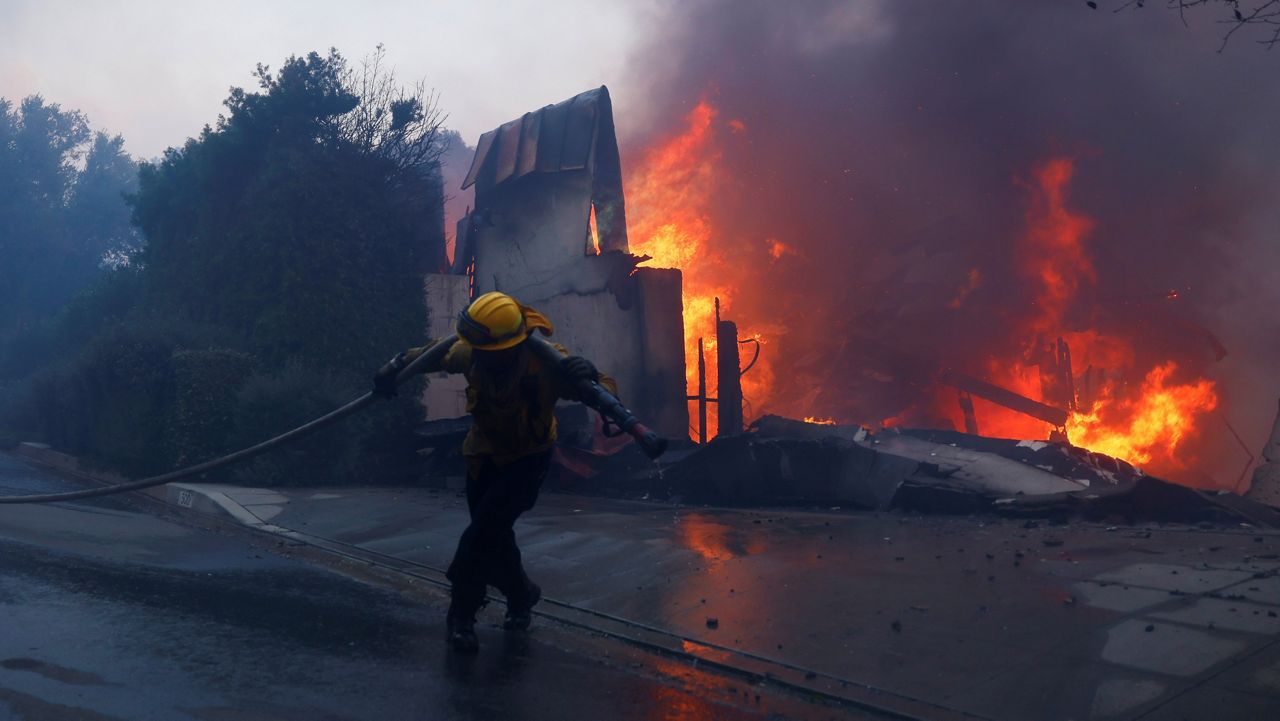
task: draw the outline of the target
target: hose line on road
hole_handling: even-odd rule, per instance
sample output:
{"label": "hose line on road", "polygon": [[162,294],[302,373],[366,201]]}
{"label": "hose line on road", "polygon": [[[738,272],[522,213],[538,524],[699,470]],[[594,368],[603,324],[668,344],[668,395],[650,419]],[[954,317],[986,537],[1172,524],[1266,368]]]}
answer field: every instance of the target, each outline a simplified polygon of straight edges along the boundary
{"label": "hose line on road", "polygon": [[[143,489],[201,474],[258,456],[263,453],[301,438],[358,412],[377,399],[373,392],[369,392],[336,409],[301,426],[258,444],[212,460],[152,477],[104,487],[59,493],[16,496],[0,496],[0,504],[38,503],[75,500]],[[397,374],[396,385],[400,385],[429,364],[440,361],[456,341],[456,336],[451,335],[437,343],[416,358]]]}

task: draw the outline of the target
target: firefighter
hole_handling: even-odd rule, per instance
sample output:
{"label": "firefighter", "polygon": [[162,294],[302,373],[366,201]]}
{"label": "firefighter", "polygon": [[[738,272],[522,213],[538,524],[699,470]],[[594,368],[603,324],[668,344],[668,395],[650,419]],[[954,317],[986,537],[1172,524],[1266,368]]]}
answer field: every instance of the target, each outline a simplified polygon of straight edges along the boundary
{"label": "firefighter", "polygon": [[[557,432],[554,412],[557,399],[578,400],[573,383],[593,379],[616,394],[616,383],[600,374],[590,361],[556,346],[565,356],[556,368],[545,367],[525,343],[534,330],[550,336],[554,329],[548,318],[503,293],[492,292],[479,296],[458,316],[456,342],[437,367],[423,368],[423,372],[443,371],[464,374],[468,380],[467,407],[473,421],[462,447],[469,468],[465,490],[471,521],[461,536],[447,575],[452,585],[447,622],[447,643],[458,652],[475,652],[479,647],[474,628],[476,613],[485,602],[487,585],[492,585],[505,596],[507,606],[503,628],[514,632],[529,629],[532,609],[541,597],[541,588],[526,576],[512,526],[520,515],[533,507],[550,463]],[[431,345],[402,352],[379,370],[374,378],[374,393],[384,396],[394,396],[396,374]]]}

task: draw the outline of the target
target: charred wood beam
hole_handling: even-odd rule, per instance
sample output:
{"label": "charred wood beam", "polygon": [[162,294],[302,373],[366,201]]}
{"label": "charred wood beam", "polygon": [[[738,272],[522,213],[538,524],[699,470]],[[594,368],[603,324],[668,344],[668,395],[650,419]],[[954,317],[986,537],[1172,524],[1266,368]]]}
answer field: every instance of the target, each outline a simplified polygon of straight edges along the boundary
{"label": "charred wood beam", "polygon": [[1056,427],[1065,426],[1069,416],[1066,410],[1047,405],[1006,389],[966,375],[948,371],[944,373],[940,379],[943,383],[975,396],[980,397],[1010,409],[1041,420]]}
{"label": "charred wood beam", "polygon": [[971,394],[964,391],[958,391],[958,399],[963,415],[966,429],[965,432],[971,435],[980,435],[979,427],[976,419],[976,415]]}
{"label": "charred wood beam", "polygon": [[715,302],[716,332],[717,336],[717,368],[718,388],[717,395],[720,400],[717,413],[717,434],[721,436],[737,435],[743,433],[744,421],[738,334],[736,324],[731,321],[722,320],[720,314],[720,300],[716,297]]}

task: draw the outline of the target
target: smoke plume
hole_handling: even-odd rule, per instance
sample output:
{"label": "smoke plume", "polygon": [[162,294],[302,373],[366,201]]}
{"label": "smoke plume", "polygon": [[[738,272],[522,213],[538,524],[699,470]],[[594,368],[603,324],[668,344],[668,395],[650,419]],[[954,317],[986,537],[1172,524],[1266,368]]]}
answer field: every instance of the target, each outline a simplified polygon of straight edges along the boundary
{"label": "smoke plume", "polygon": [[[683,131],[700,101],[712,107],[716,170],[696,177],[711,186],[704,206],[710,234],[701,254],[730,293],[725,314],[765,338],[766,376],[746,384],[752,412],[835,418],[845,422],[943,425],[955,422],[955,391],[940,390],[936,375],[947,368],[1001,383],[996,369],[1017,366],[1026,355],[1030,332],[1052,314],[1057,334],[1122,339],[1131,367],[1125,383],[1137,389],[1150,369],[1173,362],[1175,381],[1212,380],[1220,402],[1200,417],[1177,462],[1154,468],[1198,485],[1234,486],[1248,458],[1226,427],[1230,422],[1255,455],[1270,429],[1280,388],[1280,243],[1279,93],[1262,91],[1273,86],[1277,58],[1245,41],[1216,52],[1224,30],[1209,17],[1191,17],[1189,27],[1161,8],[1119,13],[1091,11],[1084,3],[1010,3],[997,0],[785,3],[724,1],[680,4],[659,20],[652,44],[632,59],[631,97],[619,98],[624,167],[644,165],[646,150]],[[1034,242],[1055,202],[1066,218],[1080,218],[1079,257]],[[1072,287],[1056,301],[1046,300],[1045,263],[1062,270]],[[1072,346],[1076,364],[1118,362],[1101,341],[1094,349]],[[1054,198],[1044,175],[1066,167]]]}

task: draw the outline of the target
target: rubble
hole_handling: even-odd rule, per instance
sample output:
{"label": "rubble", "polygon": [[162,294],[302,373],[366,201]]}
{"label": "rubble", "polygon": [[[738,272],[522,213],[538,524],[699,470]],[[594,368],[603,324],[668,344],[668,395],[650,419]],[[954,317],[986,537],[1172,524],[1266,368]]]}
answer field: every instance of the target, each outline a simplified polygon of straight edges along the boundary
{"label": "rubble", "polygon": [[[1203,492],[1157,479],[1124,461],[1059,442],[988,438],[955,431],[888,429],[873,433],[857,426],[817,425],[768,415],[752,425],[747,433],[676,450],[659,467],[631,450],[598,460],[598,473],[574,490],[688,503],[729,506],[819,506],[945,514],[993,514],[1023,519],[1025,528],[1037,528],[1040,519],[1063,521],[1073,518],[1098,521],[1203,523],[1207,526],[1246,524],[1253,527],[1280,527],[1280,511],[1232,494]],[[1045,546],[1062,544],[1059,539],[1045,539]]]}

